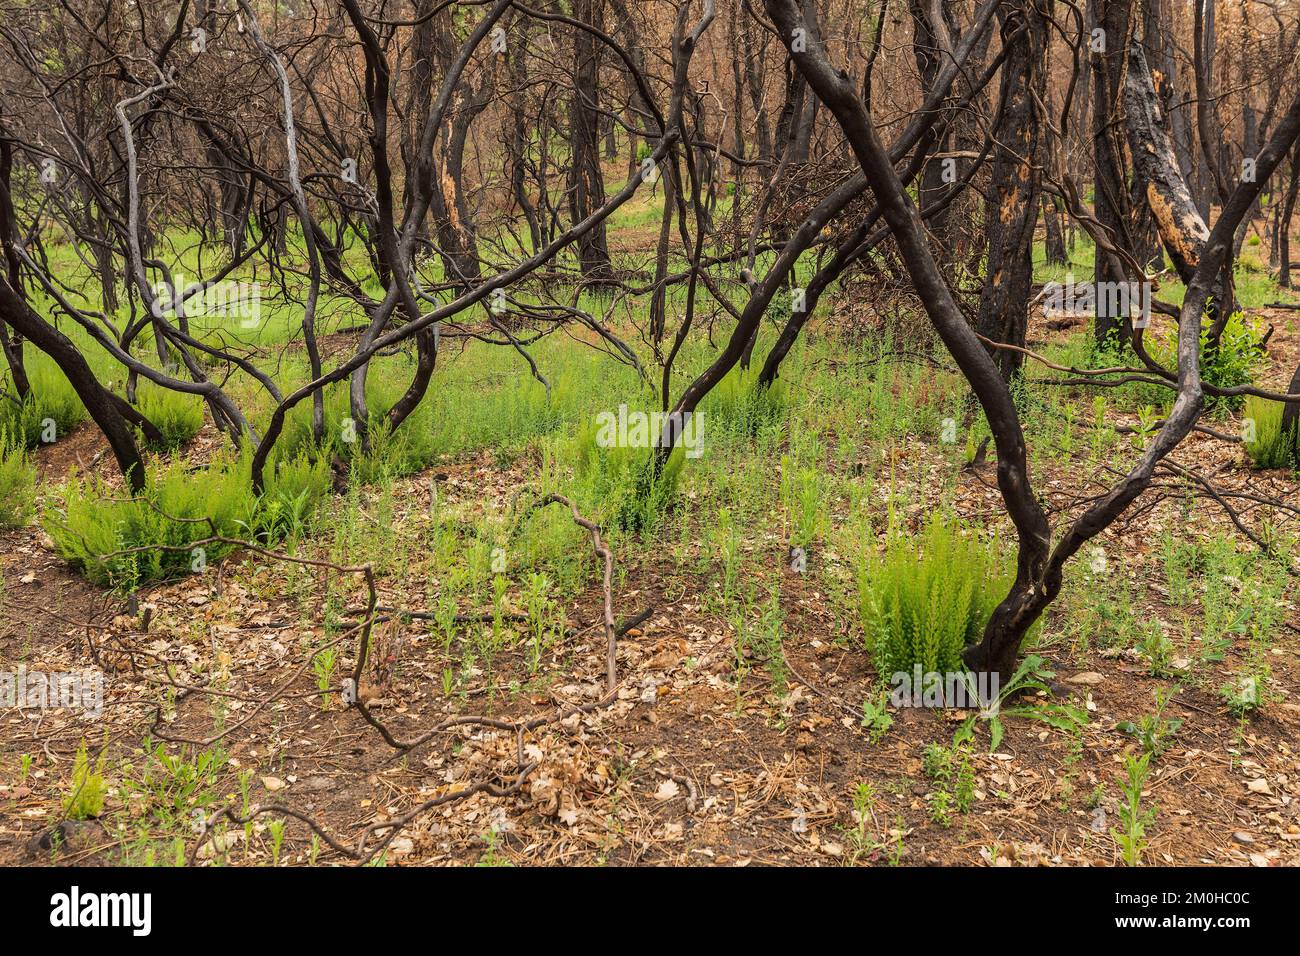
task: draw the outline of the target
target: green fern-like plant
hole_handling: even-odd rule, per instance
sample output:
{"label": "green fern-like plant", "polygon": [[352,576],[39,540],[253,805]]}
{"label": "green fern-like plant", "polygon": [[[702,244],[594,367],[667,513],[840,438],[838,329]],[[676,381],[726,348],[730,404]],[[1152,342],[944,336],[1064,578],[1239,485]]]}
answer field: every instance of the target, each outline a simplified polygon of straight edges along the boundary
{"label": "green fern-like plant", "polygon": [[602,447],[597,443],[595,426],[587,425],[579,428],[572,445],[575,474],[584,499],[591,502],[611,523],[623,530],[636,533],[652,529],[673,503],[685,458],[682,446],[678,445],[656,473],[652,450],[632,447]]}
{"label": "green fern-like plant", "polygon": [[981,542],[958,523],[938,516],[931,519],[919,536],[912,537],[896,531],[890,532],[883,555],[862,565],[859,575],[860,612],[866,632],[867,646],[881,675],[912,671],[919,664],[923,673],[964,671],[961,657],[963,649],[978,639],[998,602],[1007,594],[1014,573],[1010,563],[992,543]]}
{"label": "green fern-like plant", "polygon": [[161,434],[161,441],[156,443],[157,450],[171,450],[186,444],[198,433],[203,423],[203,400],[198,396],[172,390],[145,381],[140,386],[137,396],[137,405],[142,414],[156,426]]}
{"label": "green fern-like plant", "polygon": [[1247,454],[1257,468],[1266,469],[1300,467],[1300,429],[1294,425],[1284,431],[1282,423],[1284,407],[1281,403],[1250,396],[1245,401],[1243,438]]}
{"label": "green fern-like plant", "polygon": [[133,498],[95,478],[84,479],[74,474],[48,505],[41,521],[61,556],[93,583],[127,590],[147,582],[177,578],[203,569],[233,549],[227,542],[196,543],[216,535],[242,540],[272,541],[302,531],[331,486],[328,462],[300,457],[277,462],[268,472],[265,492],[259,497],[251,489],[251,457],[246,450],[239,455],[219,455],[201,472],[192,472],[182,460],[147,471],[143,494]]}
{"label": "green fern-like plant", "polygon": [[36,473],[21,440],[13,438],[0,426],[0,529],[23,527],[28,523],[34,511],[34,501]]}
{"label": "green fern-like plant", "polygon": [[105,757],[102,751],[92,766],[84,740],[75,755],[72,771],[72,778],[69,789],[63,796],[63,807],[65,818],[73,820],[85,820],[98,817],[103,811],[108,790],[103,774]]}
{"label": "green fern-like plant", "polygon": [[14,396],[12,382],[7,375],[0,380],[0,427],[16,440],[19,436],[28,448],[52,443],[62,438],[88,417],[87,413],[75,391],[60,369],[46,357],[33,354],[26,367],[31,391],[21,401]]}
{"label": "green fern-like plant", "polygon": [[759,363],[747,369],[734,368],[716,385],[702,406],[704,413],[711,417],[710,426],[719,432],[742,436],[753,436],[763,428],[783,421],[788,412],[789,399],[785,383],[778,379],[765,388],[758,385],[760,370]]}

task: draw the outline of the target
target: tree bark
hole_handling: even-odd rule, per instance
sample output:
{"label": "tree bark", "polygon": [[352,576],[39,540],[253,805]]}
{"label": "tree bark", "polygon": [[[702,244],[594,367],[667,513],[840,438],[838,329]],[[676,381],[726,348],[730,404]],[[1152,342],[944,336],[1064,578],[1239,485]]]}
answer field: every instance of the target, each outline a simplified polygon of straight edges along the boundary
{"label": "tree bark", "polygon": [[1145,188],[1146,202],[1152,212],[1162,240],[1176,271],[1183,282],[1189,282],[1197,267],[1209,232],[1179,166],[1170,131],[1155,84],[1142,47],[1135,42],[1130,53],[1131,58],[1125,88],[1127,129],[1136,175]]}
{"label": "tree bark", "polygon": [[1280,214],[1279,233],[1279,285],[1284,288],[1291,288],[1290,259],[1290,242],[1291,224],[1300,187],[1300,145],[1292,150],[1289,183]]}
{"label": "tree bark", "polygon": [[[577,30],[574,39],[574,88],[569,105],[570,139],[569,205],[572,222],[582,221],[606,202],[600,159],[600,114],[595,107],[599,86],[601,46],[589,32]],[[579,238],[577,246],[581,275],[586,282],[601,285],[613,280],[613,268],[609,252],[604,222]],[[605,0],[575,0],[573,17],[594,27],[603,28]]]}
{"label": "tree bark", "polygon": [[[913,54],[921,80],[922,91],[927,94],[932,90],[942,65],[943,55],[940,48],[939,33],[945,28],[942,22],[934,22],[935,7],[927,0],[908,0],[913,21]],[[945,188],[943,162],[932,158],[923,168],[918,188],[919,207],[924,211],[942,196]],[[948,216],[946,211],[931,219],[930,228],[936,236],[948,236]],[[946,132],[939,143],[935,144],[935,152],[944,153],[948,149],[950,137]]]}
{"label": "tree bark", "polygon": [[145,470],[135,438],[119,404],[120,400],[101,385],[75,343],[32,310],[6,279],[0,277],[0,319],[22,334],[51,358],[65,375],[87,410],[107,439],[122,473],[134,494],[142,493],[145,487]]}
{"label": "tree bark", "polygon": [[[0,139],[0,245],[3,249],[6,269],[10,285],[20,297],[22,293],[20,262],[12,246],[17,240],[17,223],[11,197],[12,147],[7,139]],[[22,335],[15,331],[11,337],[8,325],[0,323],[0,348],[3,352],[10,371],[15,392],[20,401],[30,393],[30,385],[24,363]]]}
{"label": "tree bark", "polygon": [[[1046,100],[1046,74],[1047,24],[1052,5],[1049,0],[1040,4],[1029,3],[1015,7],[1004,5],[998,10],[1006,56],[1001,69],[1001,109],[993,132],[992,192],[986,214],[987,262],[975,325],[982,335],[997,342],[1025,347],[1032,276],[1032,251],[1039,204],[1040,180],[1040,121],[1036,104]],[[1009,380],[1021,369],[1024,353],[1003,349],[989,349],[1003,376]]]}
{"label": "tree bark", "polygon": [[1042,200],[1045,229],[1045,251],[1047,264],[1062,266],[1068,264],[1068,255],[1065,243],[1061,219],[1061,210],[1053,197],[1044,195]]}
{"label": "tree bark", "polygon": [[[1122,138],[1120,100],[1129,46],[1133,0],[1096,0],[1096,24],[1104,33],[1104,50],[1091,53],[1094,78],[1093,136],[1095,175],[1094,190],[1094,214],[1100,225],[1111,235],[1116,246],[1132,251],[1133,244],[1127,230],[1129,189]],[[1097,346],[1104,346],[1124,336],[1129,326],[1128,317],[1115,314],[1112,307],[1121,297],[1099,294],[1102,284],[1123,283],[1126,278],[1122,268],[1109,256],[1098,250],[1095,260],[1094,280],[1097,285],[1094,337]]]}

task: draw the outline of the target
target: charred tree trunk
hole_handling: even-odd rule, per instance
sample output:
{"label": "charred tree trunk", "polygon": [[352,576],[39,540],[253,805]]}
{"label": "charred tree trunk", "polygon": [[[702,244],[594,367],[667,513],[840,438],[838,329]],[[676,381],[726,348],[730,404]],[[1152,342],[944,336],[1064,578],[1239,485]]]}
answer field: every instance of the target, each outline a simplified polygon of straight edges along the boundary
{"label": "charred tree trunk", "polygon": [[[1291,446],[1294,450],[1293,455],[1293,461],[1300,468],[1300,402],[1287,402],[1284,407],[1281,425],[1282,434],[1291,436]],[[1300,394],[1300,367],[1297,368],[1287,388],[1287,395]]]}
{"label": "charred tree trunk", "polygon": [[1043,195],[1042,200],[1045,231],[1045,251],[1047,264],[1062,266],[1068,264],[1068,257],[1061,220],[1062,212],[1054,197]]}
{"label": "charred tree trunk", "polygon": [[[22,285],[20,260],[14,250],[14,244],[17,240],[17,221],[11,198],[12,148],[8,140],[0,138],[0,245],[3,249],[8,283],[18,296],[22,296]],[[0,323],[0,346],[10,371],[14,389],[18,398],[23,399],[30,393],[30,386],[24,363],[22,334],[15,329],[11,337],[8,324]]]}
{"label": "charred tree trunk", "polygon": [[[993,134],[992,191],[986,215],[987,266],[975,325],[982,335],[997,342],[1025,347],[1032,276],[1032,251],[1041,187],[1039,167],[1040,125],[1036,104],[1045,101],[1046,81],[1047,18],[1051,16],[1051,2],[1041,6],[1030,2],[1017,7],[1000,6],[998,13],[1007,54],[1001,68],[1001,110]],[[1010,379],[1019,372],[1024,357],[1021,351],[989,350],[1004,377]]]}
{"label": "charred tree trunk", "polygon": [[[995,123],[985,91],[970,91],[971,77],[982,73],[994,32],[990,30],[982,33],[968,61],[967,67],[954,86],[954,98],[959,94],[966,104],[952,119],[952,141],[955,151],[964,157],[979,154],[984,148],[987,129]],[[986,223],[981,218],[986,214],[985,202],[973,191],[957,198],[951,205],[949,222],[953,223],[952,262],[965,264],[969,273],[978,274],[981,269],[985,250],[981,241]],[[957,47],[962,35],[961,24],[955,15],[955,4],[943,4],[944,21],[949,37],[949,50]],[[965,165],[959,161],[952,174],[959,178],[958,170]],[[945,183],[945,193],[951,189],[951,182]],[[945,51],[944,60],[950,59],[952,53]]]}
{"label": "charred tree trunk", "polygon": [[1152,212],[1163,243],[1177,274],[1184,283],[1189,282],[1197,267],[1209,232],[1179,166],[1170,131],[1162,107],[1161,97],[1141,46],[1134,42],[1125,87],[1127,130],[1137,178],[1145,189],[1146,204]]}
{"label": "charred tree trunk", "polygon": [[817,107],[817,101],[815,97],[805,96],[794,130],[793,144],[790,159],[791,163],[807,164],[811,156],[811,142]]}
{"label": "charred tree trunk", "polygon": [[528,159],[531,145],[526,114],[527,102],[527,58],[523,56],[511,57],[510,65],[511,87],[516,91],[513,101],[511,135],[508,160],[510,164],[511,193],[526,221],[532,251],[540,249],[544,241],[537,211],[528,194],[527,183]]}
{"label": "charred tree trunk", "polygon": [[[1093,89],[1093,139],[1095,175],[1094,215],[1117,247],[1131,250],[1133,244],[1127,232],[1129,187],[1124,154],[1120,104],[1131,29],[1133,0],[1096,0],[1096,24],[1102,31],[1102,49],[1092,51]],[[1114,313],[1114,306],[1121,297],[1100,294],[1104,284],[1123,283],[1126,277],[1116,258],[1098,251],[1095,261],[1094,280],[1097,286],[1094,336],[1097,346],[1104,346],[1127,334],[1128,317]]]}
{"label": "charred tree trunk", "polygon": [[785,98],[775,128],[775,140],[781,147],[783,156],[789,154],[793,148],[792,142],[797,121],[802,114],[806,89],[806,82],[790,60],[786,62]]}
{"label": "charred tree trunk", "polygon": [[[1149,210],[1164,246],[1181,280],[1188,284],[1198,268],[1210,230],[1202,217],[1178,163],[1169,123],[1162,104],[1172,98],[1164,88],[1171,80],[1150,68],[1141,44],[1134,42],[1131,48],[1129,68],[1125,80],[1125,109],[1128,140],[1133,158],[1136,181],[1144,192],[1144,206]],[[1211,346],[1215,343],[1232,311],[1230,278],[1234,256],[1230,255],[1215,286],[1207,313],[1211,324]]]}
{"label": "charred tree trunk", "polygon": [[[477,246],[477,231],[464,199],[463,178],[464,157],[471,125],[486,106],[486,99],[471,88],[443,128],[435,132],[436,154],[430,161],[429,194],[429,214],[432,221],[434,243],[443,266],[444,278],[460,291],[472,287],[481,274]],[[459,53],[458,42],[445,23],[432,16],[417,28],[412,105],[414,112],[425,110],[434,93],[435,65],[439,74],[446,74]],[[433,0],[424,0],[424,6],[434,8]]]}
{"label": "charred tree trunk", "polygon": [[481,274],[477,246],[477,232],[464,197],[463,180],[464,157],[470,126],[481,107],[477,103],[464,107],[455,117],[450,125],[440,163],[435,170],[431,207],[436,228],[439,249],[443,262],[446,279],[462,291],[472,287]]}
{"label": "charred tree trunk", "polygon": [[1282,206],[1278,231],[1279,261],[1279,285],[1284,288],[1291,288],[1290,261],[1290,242],[1291,224],[1300,187],[1300,145],[1292,150],[1289,183]]}
{"label": "charred tree trunk", "polygon": [[767,114],[763,77],[764,57],[762,48],[754,49],[752,26],[747,21],[742,31],[745,86],[748,93],[755,118],[755,135],[759,160],[765,163],[773,162],[773,137]]}
{"label": "charred tree trunk", "polygon": [[222,150],[208,142],[206,150],[208,164],[213,168],[216,181],[215,226],[232,257],[237,258],[241,253],[247,230],[247,218],[245,212],[248,198],[246,184],[240,174]]}
{"label": "charred tree trunk", "polygon": [[616,127],[613,116],[609,115],[604,117],[602,121],[603,128],[604,156],[605,160],[612,160],[617,158],[618,154]]}
{"label": "charred tree trunk", "polygon": [[[733,84],[731,128],[732,140],[731,150],[739,160],[745,158],[747,133],[748,129],[745,118],[745,85],[740,55],[732,59],[732,80]],[[738,160],[733,162],[731,184],[732,191],[731,226],[735,241],[739,242],[741,232],[740,223],[744,190],[745,167]],[[739,6],[733,6],[728,24],[728,43],[735,52],[741,48],[740,31],[738,26]]]}
{"label": "charred tree trunk", "polygon": [[[943,56],[939,41],[940,32],[946,29],[942,21],[935,22],[934,17],[939,8],[926,0],[909,0],[913,24],[913,53],[920,76],[923,94],[928,94],[933,88],[941,68]],[[932,159],[923,168],[918,188],[919,207],[923,212],[942,197],[945,190],[943,161]],[[948,215],[946,211],[930,219],[930,230],[937,236],[948,236]],[[948,149],[950,136],[946,133],[934,148],[934,152],[945,153]]]}
{"label": "charred tree trunk", "polygon": [[[118,273],[114,255],[112,242],[113,232],[108,222],[97,212],[92,211],[90,215],[91,228],[95,239],[90,245],[99,280],[104,309],[111,313],[119,307],[118,290]],[[91,206],[93,211],[98,206]]]}
{"label": "charred tree trunk", "polygon": [[1222,163],[1224,148],[1213,97],[1214,75],[1217,43],[1216,10],[1215,0],[1193,0],[1193,71],[1196,95],[1196,128],[1200,151],[1202,190],[1200,205],[1202,217],[1208,222],[1210,218],[1210,207],[1214,201],[1225,202],[1228,194]]}
{"label": "charred tree trunk", "polygon": [[[574,39],[574,89],[569,105],[570,140],[570,169],[568,186],[570,214],[574,223],[585,220],[606,201],[600,158],[600,114],[596,108],[599,86],[601,46],[590,33],[578,30]],[[577,244],[581,275],[586,282],[603,285],[613,279],[613,269],[608,248],[605,225],[602,221],[597,227],[583,234]],[[575,0],[573,17],[596,28],[603,28],[605,0]]]}
{"label": "charred tree trunk", "polygon": [[0,318],[48,355],[65,375],[90,415],[107,439],[124,477],[135,495],[144,491],[145,473],[138,446],[129,423],[123,414],[122,401],[101,385],[75,343],[32,310],[6,279],[0,279]]}
{"label": "charred tree trunk", "polygon": [[[411,62],[408,68],[408,93],[404,106],[407,117],[415,117],[434,96],[433,85],[434,61],[438,53],[435,40],[435,28],[432,17],[435,0],[413,0],[413,18],[420,22],[412,29]],[[406,172],[403,194],[403,205],[409,209],[417,192],[420,163],[418,152],[422,131],[420,123],[408,122],[402,126],[401,152]],[[415,226],[417,240],[423,244],[429,240],[426,222],[422,221]]]}
{"label": "charred tree trunk", "polygon": [[415,374],[409,387],[388,411],[387,419],[389,432],[394,432],[417,407],[424,396],[432,377],[436,362],[437,343],[435,334],[431,326],[416,333],[416,348],[417,358]]}

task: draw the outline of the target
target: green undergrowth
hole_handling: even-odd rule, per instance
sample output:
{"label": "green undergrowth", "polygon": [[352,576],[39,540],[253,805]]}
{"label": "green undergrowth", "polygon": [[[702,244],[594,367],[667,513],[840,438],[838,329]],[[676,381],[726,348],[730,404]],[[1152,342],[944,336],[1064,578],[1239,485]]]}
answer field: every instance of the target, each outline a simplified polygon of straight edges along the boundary
{"label": "green undergrowth", "polygon": [[1245,399],[1243,419],[1243,438],[1247,453],[1254,465],[1260,469],[1300,468],[1300,423],[1294,423],[1287,429],[1283,429],[1284,404],[1250,396]]}
{"label": "green undergrowth", "polygon": [[137,392],[137,407],[144,416],[157,427],[161,435],[161,442],[154,443],[156,450],[165,451],[174,450],[186,444],[195,437],[201,428],[204,420],[204,406],[202,397],[161,387],[149,382],[142,382]]}
{"label": "green undergrowth", "polygon": [[11,373],[6,369],[0,385],[0,430],[11,436],[21,436],[27,448],[58,441],[88,417],[80,399],[65,376],[47,356],[30,348],[25,353],[25,367],[30,387],[27,395],[20,400],[14,390]]}
{"label": "green undergrowth", "polygon": [[150,463],[143,492],[133,497],[96,477],[71,476],[47,506],[41,520],[58,553],[91,582],[124,590],[201,571],[234,548],[230,543],[194,544],[215,536],[272,543],[301,534],[310,526],[319,504],[330,489],[330,473],[326,460],[298,457],[279,459],[278,466],[268,469],[266,490],[260,498],[252,493],[250,455],[221,454],[206,467],[192,468],[179,459],[168,464]]}
{"label": "green undergrowth", "polygon": [[909,672],[919,664],[923,673],[936,672],[949,673],[963,670],[962,651],[979,638],[995,607],[1007,594],[1014,576],[1013,566],[992,542],[983,541],[959,523],[936,514],[915,537],[895,530],[888,534],[883,555],[863,561],[858,576],[860,609],[868,647],[880,675]]}
{"label": "green undergrowth", "polygon": [[28,523],[34,512],[36,473],[22,441],[15,441],[0,427],[0,529],[23,527]]}

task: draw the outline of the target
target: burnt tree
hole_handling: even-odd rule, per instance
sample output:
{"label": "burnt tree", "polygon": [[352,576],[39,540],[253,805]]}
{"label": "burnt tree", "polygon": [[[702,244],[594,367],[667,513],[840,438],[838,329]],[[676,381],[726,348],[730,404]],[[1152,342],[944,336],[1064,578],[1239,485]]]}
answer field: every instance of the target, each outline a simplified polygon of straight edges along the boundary
{"label": "burnt tree", "polygon": [[[992,190],[986,215],[987,259],[976,324],[980,333],[993,341],[1024,347],[1027,328],[1033,260],[1032,251],[1040,193],[1039,132],[1042,122],[1037,105],[1045,101],[1047,29],[1053,6],[1049,0],[1034,3],[1003,3],[998,11],[1006,56],[1002,66],[1000,111],[993,133]],[[1024,353],[1012,350],[995,350],[994,359],[1007,379],[1019,371]]]}

